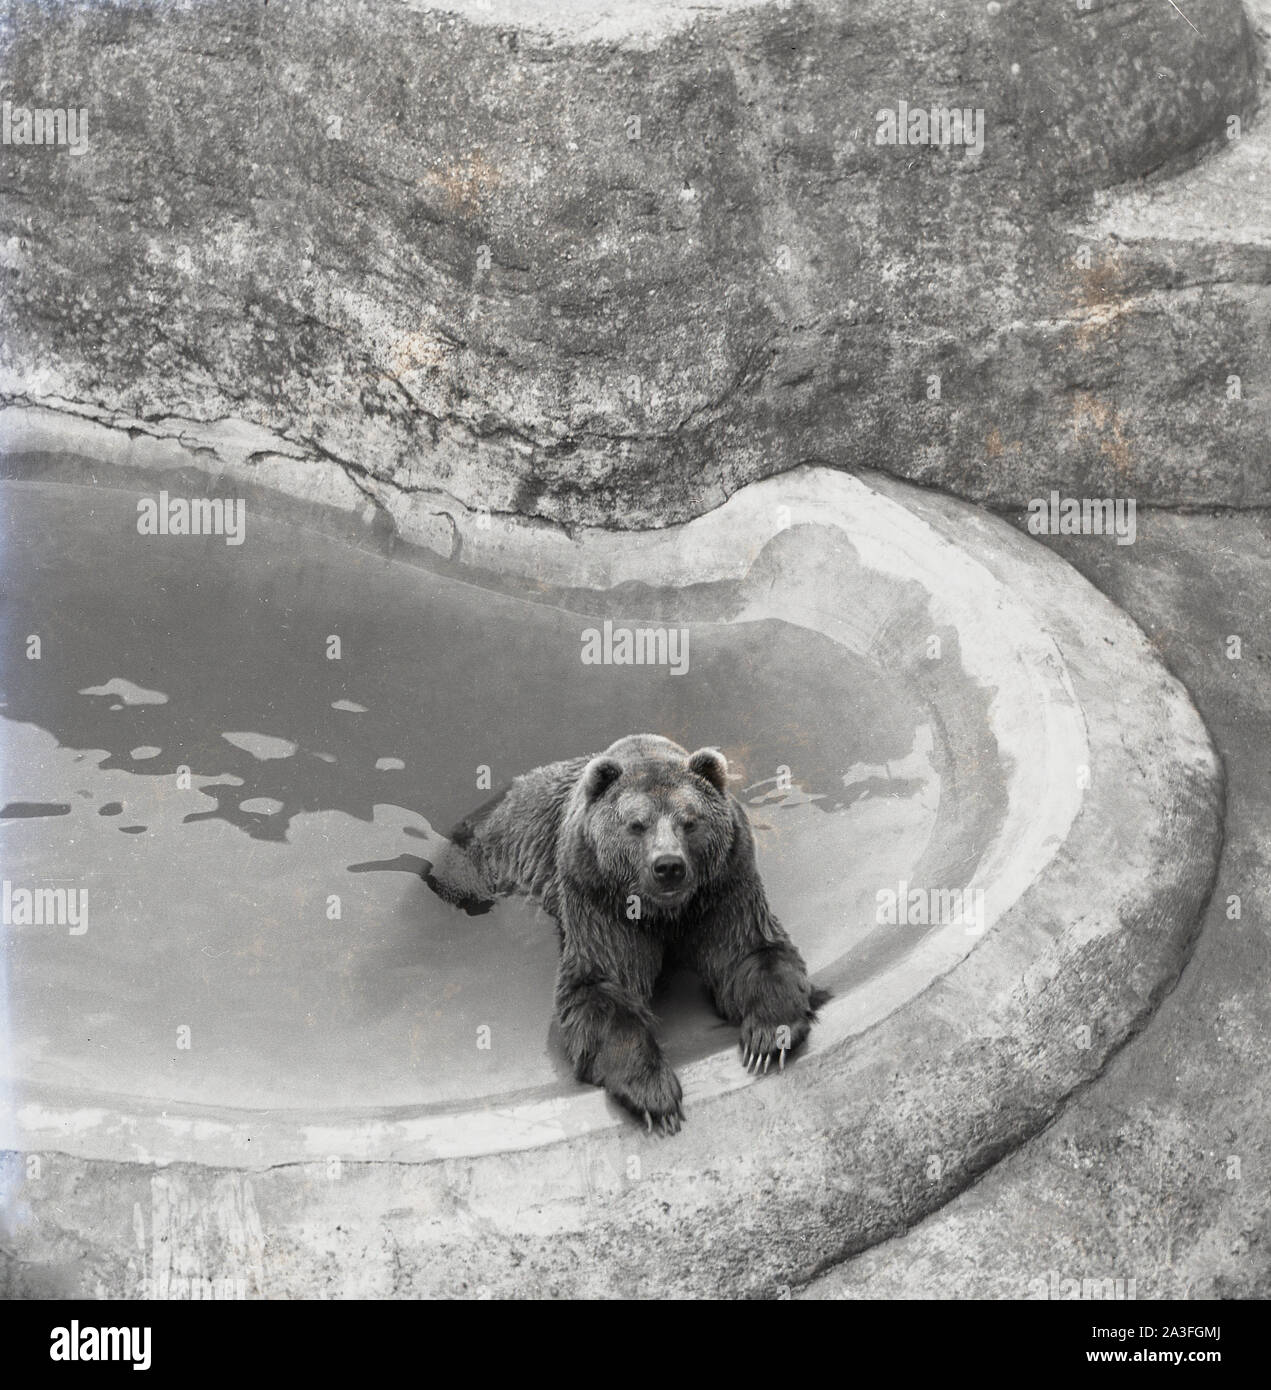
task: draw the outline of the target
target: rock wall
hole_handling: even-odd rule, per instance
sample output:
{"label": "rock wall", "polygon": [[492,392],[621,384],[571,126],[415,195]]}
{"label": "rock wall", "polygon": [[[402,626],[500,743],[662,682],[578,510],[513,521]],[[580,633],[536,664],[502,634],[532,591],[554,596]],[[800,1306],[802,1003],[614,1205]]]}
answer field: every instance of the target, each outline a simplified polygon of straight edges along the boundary
{"label": "rock wall", "polygon": [[[53,406],[138,431],[200,440],[235,431],[325,472],[338,467],[367,494],[445,492],[469,507],[620,526],[660,524],[709,509],[742,483],[809,461],[879,469],[981,500],[1015,506],[1051,490],[1172,503],[1271,503],[1271,239],[1260,233],[1122,236],[1089,223],[1110,189],[1171,175],[1248,137],[1261,69],[1251,26],[1238,0],[1191,0],[1183,9],[1113,0],[825,0],[716,6],[453,0],[448,10],[419,3],[150,3],[116,5],[11,3],[5,12],[0,67],[11,108],[0,153],[1,404]],[[13,143],[13,121],[35,106],[87,112],[81,150]],[[922,111],[966,111],[946,144],[924,143]],[[907,142],[885,144],[888,110]]]}

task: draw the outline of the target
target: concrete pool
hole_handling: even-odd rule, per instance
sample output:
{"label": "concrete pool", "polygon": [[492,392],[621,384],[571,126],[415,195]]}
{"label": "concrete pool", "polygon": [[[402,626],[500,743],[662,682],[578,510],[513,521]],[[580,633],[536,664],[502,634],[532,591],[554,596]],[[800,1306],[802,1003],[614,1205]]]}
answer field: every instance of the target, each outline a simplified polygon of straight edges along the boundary
{"label": "concrete pool", "polygon": [[[13,651],[28,632],[42,636],[41,659],[8,663],[3,690],[7,771],[0,844],[10,882],[82,888],[88,916],[84,931],[20,930],[11,957],[16,1068],[42,1082],[219,1106],[439,1105],[575,1089],[548,1032],[556,952],[552,924],[523,900],[507,900],[479,921],[441,903],[417,881],[441,831],[518,771],[600,746],[644,724],[726,750],[754,819],[770,889],[824,984],[857,989],[931,933],[876,922],[876,891],[889,883],[963,891],[1005,816],[1006,776],[987,726],[989,693],[967,681],[954,745],[940,689],[961,676],[953,631],[943,660],[892,670],[817,633],[774,618],[728,624],[687,611],[688,668],[580,664],[580,634],[624,614],[598,610],[592,617],[482,589],[265,518],[252,517],[250,543],[240,550],[215,537],[137,536],[137,495],[35,483],[9,485],[2,502],[11,580],[0,636]],[[727,1031],[685,979],[663,1004],[673,1059],[686,1062],[727,1044]],[[671,600],[650,591],[636,619]]]}
{"label": "concrete pool", "polygon": [[[656,1278],[667,1289],[730,1278],[739,1290],[777,1284],[937,1203],[1037,1126],[1123,1039],[1184,960],[1217,847],[1220,773],[1198,717],[1131,624],[1064,565],[981,512],[889,482],[806,468],[745,488],[712,514],[659,532],[563,532],[456,510],[441,549],[236,480],[122,470],[101,487],[92,456],[11,455],[0,499],[5,545],[0,861],[10,889],[81,889],[87,923],[8,923],[7,1149],[45,1154],[116,1185],[230,1182],[276,1214],[256,1293],[299,1287],[330,1240],[313,1232],[417,1221],[416,1290],[447,1288],[477,1260],[490,1289],[516,1288],[524,1258],[564,1288],[622,1288],[650,1273],[634,1246],[598,1273],[571,1271],[569,1250],[650,1220],[672,1224]],[[726,751],[757,834],[761,867],[776,909],[833,998],[805,1054],[781,1077],[751,1078],[692,978],[672,979],[657,1003],[670,1055],[684,1079],[689,1127],[659,1147],[636,1132],[599,1092],[575,1084],[549,1026],[556,945],[549,919],[519,899],[472,918],[437,901],[417,877],[447,826],[517,772],[643,728]],[[246,538],[138,535],[138,500],[168,493],[246,497]],[[605,623],[672,627],[691,636],[687,667],[582,664],[584,633]],[[383,1272],[375,1262],[330,1276],[332,1292],[365,1291]],[[101,1235],[101,1258],[128,1284],[116,1236]],[[748,1241],[768,1243],[763,1271],[736,1264]]]}

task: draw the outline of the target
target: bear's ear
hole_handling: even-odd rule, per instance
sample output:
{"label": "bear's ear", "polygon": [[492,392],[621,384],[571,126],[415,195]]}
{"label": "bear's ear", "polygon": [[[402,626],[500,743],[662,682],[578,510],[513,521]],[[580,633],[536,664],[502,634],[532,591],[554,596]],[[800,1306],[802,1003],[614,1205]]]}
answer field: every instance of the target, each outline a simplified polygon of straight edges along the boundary
{"label": "bear's ear", "polygon": [[597,798],[615,781],[621,776],[622,770],[621,765],[612,758],[599,756],[592,759],[584,770],[582,779],[585,796],[589,801]]}
{"label": "bear's ear", "polygon": [[704,779],[721,792],[726,791],[728,774],[727,762],[724,756],[719,750],[712,748],[704,748],[692,754],[688,762],[689,770]]}

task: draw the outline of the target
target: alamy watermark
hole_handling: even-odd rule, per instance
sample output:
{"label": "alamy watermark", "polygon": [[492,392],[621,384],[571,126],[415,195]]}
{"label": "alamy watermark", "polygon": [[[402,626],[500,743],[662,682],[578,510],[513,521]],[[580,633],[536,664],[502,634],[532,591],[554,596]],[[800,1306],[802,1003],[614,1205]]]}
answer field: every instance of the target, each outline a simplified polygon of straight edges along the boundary
{"label": "alamy watermark", "polygon": [[1135,1277],[1081,1278],[1062,1277],[1059,1272],[1052,1270],[1028,1281],[1028,1298],[1035,1300],[1088,1300],[1111,1301],[1136,1300],[1137,1281]]}
{"label": "alamy watermark", "polygon": [[0,144],[27,146],[33,145],[65,147],[73,157],[88,152],[88,108],[62,107],[31,107],[15,103],[6,97],[0,104]]}
{"label": "alamy watermark", "polygon": [[1133,544],[1136,537],[1136,499],[1108,498],[1062,498],[1058,491],[1052,491],[1048,498],[1034,498],[1028,504],[1027,530],[1033,535],[1115,535],[1117,545]]}
{"label": "alamy watermark", "polygon": [[84,935],[88,928],[88,892],[87,888],[71,889],[61,887],[29,888],[13,884],[7,877],[0,886],[0,924],[7,926],[65,926],[70,936]]}
{"label": "alamy watermark", "polygon": [[876,923],[883,925],[963,925],[970,934],[981,934],[985,928],[985,889],[916,888],[901,880],[895,888],[880,888],[876,894]]}
{"label": "alamy watermark", "polygon": [[875,145],[938,145],[944,147],[959,145],[980,154],[984,148],[985,126],[985,112],[983,108],[922,108],[901,100],[895,109],[881,108],[876,113]]}
{"label": "alamy watermark", "polygon": [[666,665],[672,674],[685,674],[689,668],[690,633],[688,628],[643,627],[633,628],[618,626],[606,619],[601,629],[587,628],[581,634],[581,662],[585,665]]}
{"label": "alamy watermark", "polygon": [[143,497],[137,503],[137,530],[140,535],[223,535],[227,545],[240,546],[245,538],[245,499],[195,498],[171,497],[166,490],[160,492],[157,498]]}
{"label": "alamy watermark", "polygon": [[131,1361],[134,1370],[148,1370],[151,1365],[151,1328],[147,1326],[100,1327],[80,1324],[77,1320],[71,1320],[68,1325],[55,1326],[51,1331],[49,1356],[52,1361]]}

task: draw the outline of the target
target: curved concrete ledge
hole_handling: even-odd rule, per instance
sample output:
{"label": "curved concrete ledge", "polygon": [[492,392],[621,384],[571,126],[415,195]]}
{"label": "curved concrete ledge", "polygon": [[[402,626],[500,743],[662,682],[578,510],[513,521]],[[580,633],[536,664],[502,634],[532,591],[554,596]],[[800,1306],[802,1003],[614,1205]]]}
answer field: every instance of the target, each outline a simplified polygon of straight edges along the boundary
{"label": "curved concrete ledge", "polygon": [[[76,157],[7,145],[0,156],[17,192],[0,200],[6,330],[0,392],[12,404],[69,404],[122,425],[269,429],[294,454],[400,490],[443,489],[464,504],[577,524],[658,525],[709,510],[744,483],[809,461],[882,470],[979,499],[1020,505],[1057,487],[1081,495],[1133,494],[1141,502],[1266,503],[1266,255],[1240,239],[1210,239],[1173,271],[1171,257],[1074,230],[1092,193],[1181,169],[1228,141],[1235,117],[1248,133],[1259,90],[1254,38],[1240,0],[1193,0],[1192,6],[957,0],[897,7],[891,0],[786,3],[494,4],[227,4],[27,7],[4,40],[11,99],[76,102],[89,112],[88,152]],[[878,144],[879,112],[983,111],[983,145]],[[1237,409],[1226,394],[1229,375],[1250,383]]]}
{"label": "curved concrete ledge", "polygon": [[[629,597],[648,576],[687,593],[723,585],[737,620],[776,614],[865,653],[890,639],[859,588],[844,587],[842,559],[852,555],[865,573],[896,573],[926,589],[932,617],[959,634],[959,657],[969,678],[990,690],[990,727],[1009,774],[1009,811],[975,871],[991,888],[989,929],[978,939],[941,929],[922,942],[922,970],[879,980],[865,999],[848,990],[828,1008],[811,1050],[780,1078],[745,1079],[730,1049],[684,1069],[690,1123],[674,1143],[645,1139],[589,1091],[467,1113],[246,1114],[18,1088],[15,1129],[5,1146],[43,1155],[40,1178],[19,1185],[14,1246],[27,1261],[55,1264],[75,1246],[104,1290],[133,1293],[159,1277],[144,1213],[165,1211],[164,1243],[195,1251],[204,1273],[248,1267],[252,1293],[287,1294],[770,1294],[919,1219],[1039,1127],[1146,1018],[1183,965],[1215,870],[1221,834],[1222,770],[1185,690],[1160,666],[1141,632],[1071,569],[990,516],[887,480],[802,469],[744,490],[712,515],[655,533],[562,532],[451,508],[416,526],[417,558],[483,585],[533,583],[545,600],[568,608],[599,592]],[[81,458],[120,443],[117,433],[83,425],[70,445]],[[12,461],[11,471],[56,478],[73,466],[46,453]],[[349,515],[296,502],[314,526],[345,533]],[[169,449],[166,467],[189,466],[196,455]]]}

